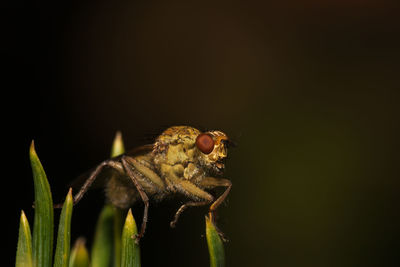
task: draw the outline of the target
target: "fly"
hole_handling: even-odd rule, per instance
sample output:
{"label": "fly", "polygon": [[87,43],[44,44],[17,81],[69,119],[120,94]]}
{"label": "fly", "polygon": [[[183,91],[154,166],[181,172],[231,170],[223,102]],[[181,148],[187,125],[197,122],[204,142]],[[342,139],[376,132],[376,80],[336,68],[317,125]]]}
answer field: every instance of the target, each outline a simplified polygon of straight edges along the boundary
{"label": "fly", "polygon": [[[229,139],[227,135],[220,131],[213,131],[201,132],[193,127],[185,126],[174,126],[165,130],[162,134],[158,136],[153,144],[143,146],[135,149],[118,157],[106,160],[99,164],[89,176],[74,197],[74,204],[78,203],[97,178],[105,179],[105,192],[107,200],[120,209],[126,209],[133,205],[136,201],[141,200],[144,204],[143,220],[139,234],[135,237],[137,244],[145,233],[149,206],[149,199],[162,200],[166,197],[178,194],[186,196],[189,200],[179,208],[169,226],[175,227],[181,214],[189,207],[209,205],[209,216],[214,219],[214,213],[229,193],[232,185],[230,180],[220,177],[224,171]],[[225,191],[219,196],[215,197],[206,191],[217,187],[224,187]]]}

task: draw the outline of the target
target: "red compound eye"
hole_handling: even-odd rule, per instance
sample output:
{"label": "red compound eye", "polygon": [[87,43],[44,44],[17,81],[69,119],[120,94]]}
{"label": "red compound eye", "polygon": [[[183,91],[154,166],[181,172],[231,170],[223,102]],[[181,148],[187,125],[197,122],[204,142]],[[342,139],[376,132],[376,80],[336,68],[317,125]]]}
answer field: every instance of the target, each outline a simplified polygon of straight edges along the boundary
{"label": "red compound eye", "polygon": [[196,139],[196,145],[200,151],[204,153],[204,154],[208,154],[212,152],[214,148],[214,141],[212,137],[209,135],[204,133],[199,135],[198,136]]}

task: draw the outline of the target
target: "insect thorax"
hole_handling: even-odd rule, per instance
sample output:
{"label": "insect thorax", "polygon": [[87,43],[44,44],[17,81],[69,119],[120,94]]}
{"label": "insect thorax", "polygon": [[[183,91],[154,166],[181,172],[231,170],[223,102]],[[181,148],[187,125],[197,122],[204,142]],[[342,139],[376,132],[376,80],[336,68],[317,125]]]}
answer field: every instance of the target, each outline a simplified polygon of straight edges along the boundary
{"label": "insect thorax", "polygon": [[198,150],[195,145],[196,138],[200,133],[200,131],[194,128],[185,126],[176,126],[168,129],[158,137],[155,143],[153,152],[154,162],[163,177],[167,177],[171,175],[175,175],[180,178],[194,181],[198,177],[204,176],[205,172],[201,166],[200,161],[200,155]]}

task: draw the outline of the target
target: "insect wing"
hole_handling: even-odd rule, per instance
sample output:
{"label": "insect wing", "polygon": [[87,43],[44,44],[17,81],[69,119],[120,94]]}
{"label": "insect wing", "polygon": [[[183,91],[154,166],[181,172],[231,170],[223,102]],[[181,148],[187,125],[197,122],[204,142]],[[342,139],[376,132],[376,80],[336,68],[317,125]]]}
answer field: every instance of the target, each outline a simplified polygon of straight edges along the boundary
{"label": "insect wing", "polygon": [[[108,180],[115,175],[121,176],[121,172],[109,167],[104,167],[98,175],[93,183],[90,188],[95,189],[104,188],[106,185]],[[127,152],[122,155],[113,158],[109,160],[119,162],[122,156],[124,155],[128,157],[133,157],[145,154],[151,152],[153,147],[152,145],[145,145],[136,148]],[[72,187],[74,192],[78,192],[93,172],[96,170],[97,166],[87,171],[80,175],[74,180],[70,184],[69,186]]]}
{"label": "insect wing", "polygon": [[[117,171],[112,169],[113,168],[103,168],[99,174],[97,176],[93,183],[91,184],[90,189],[96,189],[103,188],[111,177],[117,173]],[[82,187],[88,179],[92,173],[96,170],[97,166],[96,166],[85,172],[80,175],[72,181],[69,185],[73,190],[73,192],[78,192]]]}
{"label": "insect wing", "polygon": [[153,145],[149,144],[151,145],[146,145],[140,146],[131,150],[126,152],[124,155],[130,157],[135,157],[137,156],[146,154],[152,152],[153,148]]}

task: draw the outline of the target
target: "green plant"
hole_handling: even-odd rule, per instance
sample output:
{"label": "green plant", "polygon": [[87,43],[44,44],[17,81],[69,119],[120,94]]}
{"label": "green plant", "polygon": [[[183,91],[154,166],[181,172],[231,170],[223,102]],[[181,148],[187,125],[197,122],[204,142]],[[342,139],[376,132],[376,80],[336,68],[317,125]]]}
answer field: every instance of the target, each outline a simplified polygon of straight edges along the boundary
{"label": "green plant", "polygon": [[[73,199],[71,188],[66,197],[61,213],[58,228],[55,252],[53,260],[53,243],[54,223],[53,202],[50,187],[44,170],[35,150],[34,142],[32,141],[29,154],[34,178],[35,208],[33,230],[33,235],[31,235],[29,223],[23,210],[21,214],[16,259],[16,267],[68,267],[103,267],[113,266],[117,267],[140,266],[140,248],[134,241],[134,237],[137,233],[136,223],[130,209],[127,214],[107,203],[103,208],[98,220],[92,248],[90,255],[85,245],[85,239],[81,237],[76,240],[74,247],[70,251],[71,227],[71,220],[73,209]],[[213,224],[206,216],[206,233],[210,256],[210,266],[215,267],[224,266],[224,252],[222,242]],[[113,144],[111,156],[115,157],[125,152],[121,135],[118,131]]]}
{"label": "green plant", "polygon": [[213,267],[221,267],[225,266],[225,256],[223,244],[218,232],[215,226],[210,218],[206,216],[205,218],[206,222],[206,237],[209,251],[210,259],[210,266]]}

